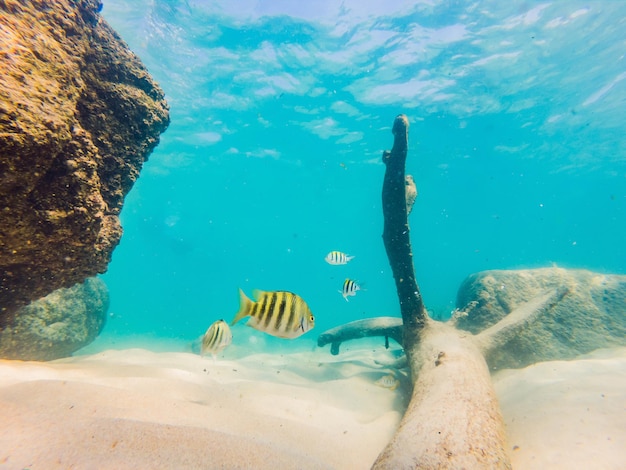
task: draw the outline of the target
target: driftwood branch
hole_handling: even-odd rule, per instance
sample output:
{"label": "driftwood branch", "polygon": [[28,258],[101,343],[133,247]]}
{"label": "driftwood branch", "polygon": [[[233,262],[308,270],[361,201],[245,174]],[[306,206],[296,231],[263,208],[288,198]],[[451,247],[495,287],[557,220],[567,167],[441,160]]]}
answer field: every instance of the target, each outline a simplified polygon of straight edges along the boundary
{"label": "driftwood branch", "polygon": [[510,463],[506,450],[504,427],[484,356],[468,334],[460,332],[450,325],[432,321],[427,315],[415,277],[407,216],[405,190],[405,166],[408,147],[408,119],[403,114],[395,118],[393,126],[394,144],[391,152],[385,152],[383,159],[386,166],[382,192],[382,202],[384,221],[383,240],[395,281],[404,328],[403,342],[414,386],[411,400],[396,434],[374,463],[375,469],[427,468],[431,469],[476,468],[509,469]]}
{"label": "driftwood branch", "polygon": [[428,318],[415,277],[409,227],[407,216],[405,166],[408,149],[408,137],[409,123],[406,115],[399,115],[395,119],[392,129],[394,140],[392,150],[383,153],[383,161],[386,167],[382,191],[382,206],[384,219],[383,240],[394,278],[403,322],[405,328],[404,347],[409,347],[415,341],[417,334]]}
{"label": "driftwood branch", "polygon": [[519,329],[523,328],[539,314],[553,307],[567,294],[568,290],[564,288],[545,293],[520,306],[495,325],[476,336],[468,332],[457,330],[452,323],[440,323],[429,319],[421,335],[419,345],[412,350],[409,360],[413,373],[414,385],[412,397],[396,435],[377,459],[374,468],[387,469],[443,469],[474,468],[511,469],[507,453],[504,426],[484,355],[507,342]]}
{"label": "driftwood branch", "polygon": [[[569,291],[565,286],[555,290],[549,290],[516,308],[497,323],[474,336],[469,332],[463,333],[469,336],[473,336],[473,340],[485,357],[493,351],[504,346],[522,329],[526,327],[540,314],[550,309],[560,302]],[[351,322],[325,331],[318,337],[318,346],[322,347],[331,343],[331,354],[337,355],[342,342],[368,337],[382,336],[393,339],[402,346],[403,328],[402,319],[395,317],[376,317]],[[451,326],[454,326],[454,320],[450,320]]]}
{"label": "driftwood branch", "polygon": [[374,463],[374,469],[510,469],[504,426],[484,354],[502,345],[537,315],[559,302],[566,293],[567,289],[546,292],[518,308],[494,326],[477,335],[457,329],[453,322],[441,323],[430,319],[426,312],[415,277],[410,239],[405,192],[405,165],[408,147],[408,119],[401,115],[395,118],[393,127],[394,143],[392,150],[382,155],[386,168],[382,193],[384,223],[383,240],[395,280],[402,320],[386,317],[355,322],[327,331],[320,336],[319,345],[332,344],[331,353],[336,354],[342,341],[369,336],[379,335],[401,339],[410,369],[413,390],[410,402],[395,435]]}
{"label": "driftwood branch", "polygon": [[318,346],[322,347],[327,344],[331,344],[331,354],[338,355],[340,344],[345,341],[364,337],[381,336],[394,339],[398,344],[402,345],[402,335],[403,331],[401,319],[396,317],[379,317],[375,318],[354,321],[326,331],[318,337]]}
{"label": "driftwood branch", "polygon": [[564,287],[554,290],[550,290],[534,298],[520,306],[504,317],[497,323],[476,335],[474,340],[485,357],[491,352],[503,346],[515,336],[520,330],[526,326],[541,313],[551,308],[559,302],[568,293],[568,289]]}

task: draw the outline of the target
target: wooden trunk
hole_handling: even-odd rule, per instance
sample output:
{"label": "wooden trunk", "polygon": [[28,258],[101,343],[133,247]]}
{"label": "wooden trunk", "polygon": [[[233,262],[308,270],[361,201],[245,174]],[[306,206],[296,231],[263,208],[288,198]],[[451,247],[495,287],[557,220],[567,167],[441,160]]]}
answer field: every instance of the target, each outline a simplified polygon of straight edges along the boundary
{"label": "wooden trunk", "polygon": [[471,334],[456,329],[448,324],[428,321],[421,332],[414,332],[420,339],[407,354],[415,382],[412,397],[396,435],[376,460],[373,469],[510,469],[511,465],[507,455],[505,429],[487,365]]}

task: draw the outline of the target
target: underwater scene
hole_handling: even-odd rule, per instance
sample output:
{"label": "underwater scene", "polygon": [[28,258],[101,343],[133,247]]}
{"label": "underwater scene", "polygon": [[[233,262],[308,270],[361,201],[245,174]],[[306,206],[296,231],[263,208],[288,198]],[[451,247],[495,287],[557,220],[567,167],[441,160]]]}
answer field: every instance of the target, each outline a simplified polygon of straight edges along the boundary
{"label": "underwater scene", "polygon": [[[105,330],[118,333],[152,333],[160,337],[194,337],[210,320],[234,316],[239,304],[238,289],[289,290],[304,297],[315,314],[319,331],[362,317],[395,314],[399,311],[393,281],[382,242],[381,188],[383,172],[382,151],[391,146],[391,125],[396,114],[406,113],[411,123],[407,173],[414,176],[419,194],[412,220],[412,241],[417,279],[428,307],[445,319],[455,307],[457,288],[467,275],[481,270],[560,266],[623,274],[625,267],[626,170],[623,107],[626,88],[619,2],[582,3],[464,2],[319,2],[304,7],[299,2],[105,2],[102,14],[146,65],[165,92],[172,120],[125,202],[121,218],[125,234],[103,279],[111,291],[111,318]],[[347,302],[338,293],[346,277],[360,282],[365,288]],[[348,264],[335,266],[323,261],[335,249],[355,257]]]}
{"label": "underwater scene", "polygon": [[[626,466],[626,21],[626,2],[583,1],[289,0],[59,0],[58,11],[40,2],[0,2],[2,44],[11,44],[32,27],[35,47],[52,52],[54,41],[88,51],[80,67],[96,77],[92,93],[86,71],[49,89],[39,109],[69,107],[82,127],[68,125],[67,140],[95,149],[95,164],[82,162],[87,151],[60,151],[71,156],[55,176],[79,166],[81,186],[102,187],[102,206],[58,196],[72,218],[95,206],[109,237],[94,235],[98,261],[71,294],[53,292],[41,304],[18,302],[0,316],[0,469],[99,468],[197,468],[390,469],[409,468],[620,469]],[[75,321],[96,310],[89,339],[63,345],[52,355],[29,356],[34,340],[18,334],[33,326],[53,344],[67,320],[44,321],[42,313],[64,308]],[[45,228],[64,218],[30,188],[28,211],[46,217]],[[59,69],[71,59],[36,51],[33,57]],[[9,272],[28,261],[2,262],[6,287],[20,277]],[[2,93],[4,123],[23,119]],[[39,171],[40,164],[3,166],[6,175]],[[0,182],[0,199],[22,187],[8,177]],[[1,60],[16,64],[21,49],[11,45]],[[61,134],[61,119],[49,117],[45,132]],[[52,295],[68,296],[64,307],[53,306]],[[8,156],[18,144],[1,142],[0,150]],[[28,79],[20,79],[6,89],[27,88]],[[40,229],[42,240],[64,230]],[[103,134],[113,114],[120,124]],[[39,278],[54,278],[54,264]],[[63,91],[77,81],[82,92]],[[115,57],[103,66],[99,53]],[[59,267],[75,259],[64,254]]]}

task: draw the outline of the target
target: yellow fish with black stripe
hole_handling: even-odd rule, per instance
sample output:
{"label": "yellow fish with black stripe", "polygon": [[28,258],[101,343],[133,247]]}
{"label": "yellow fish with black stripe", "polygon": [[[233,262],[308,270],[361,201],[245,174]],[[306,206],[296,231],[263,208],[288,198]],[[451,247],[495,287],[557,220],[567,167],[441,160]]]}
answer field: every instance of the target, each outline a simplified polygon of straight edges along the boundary
{"label": "yellow fish with black stripe", "polygon": [[215,359],[217,355],[228,346],[232,343],[232,333],[227,323],[223,320],[218,320],[209,327],[202,338],[201,345],[201,356],[204,356],[210,353],[213,357]]}
{"label": "yellow fish with black stripe", "polygon": [[240,288],[240,308],[230,325],[233,325],[244,318],[250,317],[246,325],[276,337],[291,339],[297,338],[313,328],[315,323],[314,317],[305,301],[299,296],[293,293],[284,291],[254,291],[254,296],[257,300],[252,302]]}

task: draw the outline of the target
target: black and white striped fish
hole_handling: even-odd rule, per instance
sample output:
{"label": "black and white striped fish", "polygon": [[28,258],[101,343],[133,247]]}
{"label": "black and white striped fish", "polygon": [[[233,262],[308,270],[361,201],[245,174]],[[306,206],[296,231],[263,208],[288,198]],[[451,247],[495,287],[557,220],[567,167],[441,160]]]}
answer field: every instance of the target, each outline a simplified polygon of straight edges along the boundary
{"label": "black and white striped fish", "polygon": [[205,356],[207,354],[212,354],[214,358],[232,342],[232,333],[227,323],[223,320],[218,320],[209,327],[203,337],[201,343],[201,356]]}
{"label": "black and white striped fish", "polygon": [[354,258],[354,256],[351,256],[339,251],[330,251],[325,258],[326,262],[332,265],[344,265]]}
{"label": "black and white striped fish", "polygon": [[348,278],[344,281],[342,290],[337,291],[342,294],[345,300],[348,301],[348,296],[355,296],[357,291],[361,290],[361,288],[357,282]]}
{"label": "black and white striped fish", "polygon": [[376,386],[377,385],[381,387],[387,388],[392,391],[396,390],[396,388],[400,385],[400,381],[397,379],[393,373],[389,374],[384,376],[374,382]]}
{"label": "black and white striped fish", "polygon": [[299,296],[290,292],[282,291],[265,292],[261,291],[254,291],[256,302],[248,298],[240,288],[240,308],[230,325],[233,325],[245,317],[250,317],[246,325],[276,337],[292,339],[299,337],[314,327],[314,318],[306,302]]}

